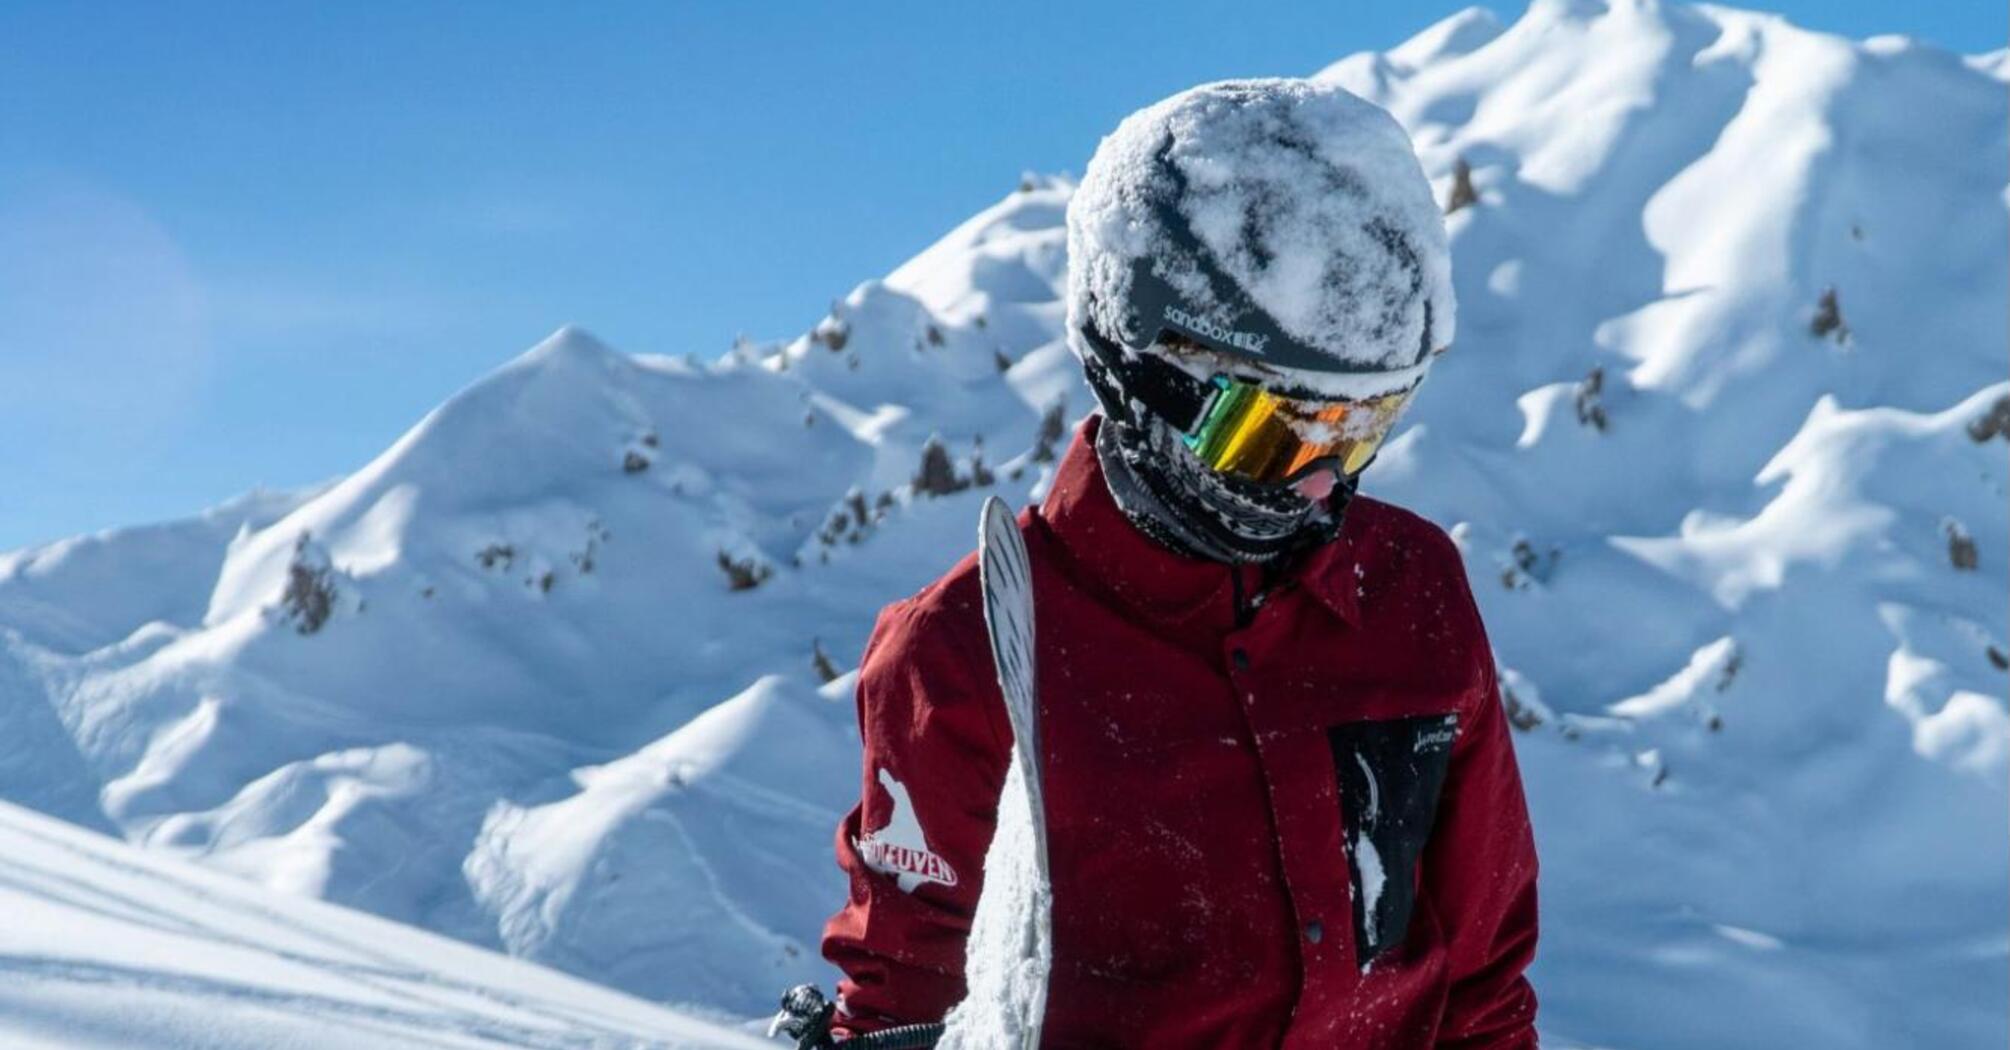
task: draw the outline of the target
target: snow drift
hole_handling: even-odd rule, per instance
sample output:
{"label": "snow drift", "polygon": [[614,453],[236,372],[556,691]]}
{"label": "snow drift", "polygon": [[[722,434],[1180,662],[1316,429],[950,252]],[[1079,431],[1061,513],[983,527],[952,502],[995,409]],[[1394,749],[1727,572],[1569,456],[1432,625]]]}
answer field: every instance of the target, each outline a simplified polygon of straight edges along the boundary
{"label": "snow drift", "polygon": [[13,1048],[103,1047],[308,1048],[586,1048],[758,1047],[771,1045],[722,1026],[693,1019],[577,979],[362,914],[271,893],[173,858],[143,851],[8,804],[0,804],[0,915],[0,1041]]}

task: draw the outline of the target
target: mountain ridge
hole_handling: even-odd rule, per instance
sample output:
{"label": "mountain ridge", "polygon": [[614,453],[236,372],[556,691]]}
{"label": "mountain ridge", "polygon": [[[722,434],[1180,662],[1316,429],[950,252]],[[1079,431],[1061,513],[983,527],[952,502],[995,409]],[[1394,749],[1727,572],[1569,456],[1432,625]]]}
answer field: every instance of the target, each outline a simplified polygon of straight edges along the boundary
{"label": "mountain ridge", "polygon": [[[1606,1046],[2001,1045],[2010,969],[2002,784],[2010,782],[2004,494],[2010,387],[2003,374],[2010,131],[2003,58],[1809,33],[1777,17],[1716,6],[1540,0],[1512,24],[1468,8],[1387,52],[1349,56],[1320,72],[1391,110],[1410,131],[1443,202],[1464,177],[1473,199],[1450,213],[1461,332],[1363,487],[1444,525],[1460,546],[1501,665],[1545,860],[1544,1035]],[[1033,177],[883,278],[861,283],[809,332],[711,359],[626,355],[569,326],[453,396],[350,477],[298,493],[261,495],[198,519],[0,554],[0,728],[0,795],[290,891],[350,904],[657,997],[752,1015],[789,982],[830,978],[815,954],[818,921],[845,893],[829,855],[830,829],[859,786],[846,680],[880,605],[917,588],[969,549],[979,498],[1038,499],[1067,423],[1092,406],[1061,332],[1068,179]]]}

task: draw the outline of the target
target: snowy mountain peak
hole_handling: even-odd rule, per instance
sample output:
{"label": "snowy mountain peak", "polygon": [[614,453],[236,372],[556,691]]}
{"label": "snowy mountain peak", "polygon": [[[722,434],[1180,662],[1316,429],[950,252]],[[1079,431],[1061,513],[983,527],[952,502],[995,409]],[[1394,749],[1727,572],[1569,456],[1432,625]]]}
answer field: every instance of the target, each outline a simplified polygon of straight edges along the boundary
{"label": "snowy mountain peak", "polygon": [[1497,15],[1488,8],[1473,6],[1455,13],[1417,34],[1404,43],[1386,52],[1384,56],[1388,65],[1403,70],[1412,71],[1436,61],[1469,53],[1497,38],[1504,28]]}
{"label": "snowy mountain peak", "polygon": [[[2006,715],[2010,398],[2001,355],[2010,338],[2010,108],[2004,58],[1811,33],[1774,16],[1715,6],[1539,1],[1510,25],[1470,8],[1387,52],[1347,57],[1321,72],[1398,116],[1447,208],[1461,331],[1364,486],[1447,527],[1460,546],[1502,668],[1544,856],[1545,941],[1538,970],[1548,1046],[2003,1045],[2010,963],[2000,894],[2010,878],[2010,715]],[[815,955],[819,921],[846,892],[828,855],[833,825],[861,787],[846,686],[877,612],[968,552],[981,496],[1035,500],[1072,422],[1092,405],[1061,335],[1069,181],[1032,177],[884,277],[852,288],[811,331],[709,360],[627,356],[570,326],[459,392],[351,476],[316,490],[246,499],[191,521],[129,529],[0,556],[0,795],[284,889],[321,896],[658,996],[751,1016],[787,983],[830,979]]]}
{"label": "snowy mountain peak", "polygon": [[517,359],[524,362],[536,361],[542,358],[574,356],[592,359],[603,359],[618,356],[618,352],[614,351],[584,327],[573,322],[562,326]]}

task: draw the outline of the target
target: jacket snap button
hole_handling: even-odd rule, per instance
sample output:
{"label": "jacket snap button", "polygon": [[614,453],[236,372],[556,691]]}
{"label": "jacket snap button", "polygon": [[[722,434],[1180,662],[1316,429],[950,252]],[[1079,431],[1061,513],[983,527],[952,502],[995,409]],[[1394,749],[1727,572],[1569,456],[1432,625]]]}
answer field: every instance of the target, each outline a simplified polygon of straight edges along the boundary
{"label": "jacket snap button", "polygon": [[1238,648],[1231,653],[1232,662],[1236,670],[1243,671],[1247,670],[1250,665],[1250,660],[1245,650]]}
{"label": "jacket snap button", "polygon": [[1323,938],[1323,924],[1318,920],[1314,920],[1307,923],[1304,928],[1304,934],[1308,941],[1315,944],[1320,943]]}

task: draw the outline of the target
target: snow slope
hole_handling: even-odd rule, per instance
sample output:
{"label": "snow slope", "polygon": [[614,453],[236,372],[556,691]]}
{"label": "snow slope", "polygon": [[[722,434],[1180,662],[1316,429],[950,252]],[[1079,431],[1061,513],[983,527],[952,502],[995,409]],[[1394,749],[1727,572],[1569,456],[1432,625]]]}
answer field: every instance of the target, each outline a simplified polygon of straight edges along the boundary
{"label": "snow slope", "polygon": [[[1552,1041],[1609,1047],[1995,1047],[2010,1039],[2010,715],[2006,715],[2010,281],[2010,113],[2003,54],[1961,57],[1893,38],[1849,42],[1739,9],[1618,0],[1539,0],[1512,25],[1472,9],[1387,52],[1348,57],[1322,73],[1388,107],[1410,130],[1444,201],[1467,165],[1473,202],[1449,215],[1461,330],[1365,485],[1447,526],[1464,552],[1511,696],[1544,862],[1543,1028]],[[1050,408],[1072,421],[1089,403],[1060,335],[1068,181],[1034,179],[889,275],[855,288],[811,334],[710,359],[622,355],[569,328],[452,398],[358,472],[316,492],[251,497],[192,522],[120,531],[0,556],[0,795],[288,891],[351,905],[656,997],[754,1016],[789,982],[830,979],[815,954],[818,925],[845,892],[830,862],[831,834],[859,784],[847,679],[880,604],[912,591],[970,548],[980,496],[1037,497]],[[925,472],[923,448],[938,435],[947,455]]]}
{"label": "snow slope", "polygon": [[966,481],[981,456],[1023,496],[1040,474],[1015,460],[1034,448],[1046,408],[1078,382],[1066,350],[1054,343],[1066,183],[1032,185],[936,246],[945,263],[857,288],[818,332],[783,347],[745,347],[718,361],[620,355],[577,328],[562,331],[442,405],[367,467],[319,491],[222,509],[194,523],[131,530],[0,556],[0,717],[21,745],[0,749],[0,794],[256,879],[555,964],[642,993],[756,1014],[787,984],[824,977],[815,932],[844,890],[829,856],[835,825],[857,792],[856,739],[847,681],[825,687],[814,669],[820,652],[830,675],[855,663],[877,608],[944,569],[970,541],[975,504],[963,497],[905,503],[922,447],[939,431]]}
{"label": "snow slope", "polygon": [[278,894],[6,804],[0,806],[0,974],[0,1042],[11,1048],[355,1048],[590,1048],[753,1047],[773,1044],[544,969],[355,912]]}

